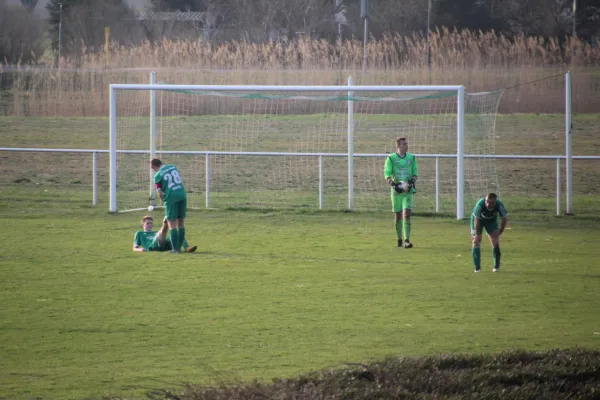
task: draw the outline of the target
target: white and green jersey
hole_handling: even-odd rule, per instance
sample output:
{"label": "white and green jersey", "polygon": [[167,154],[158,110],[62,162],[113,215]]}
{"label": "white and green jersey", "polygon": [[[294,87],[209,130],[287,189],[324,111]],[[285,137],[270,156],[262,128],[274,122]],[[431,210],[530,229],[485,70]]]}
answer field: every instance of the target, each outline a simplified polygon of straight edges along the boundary
{"label": "white and green jersey", "polygon": [[[384,172],[384,178],[386,179],[390,178],[397,183],[401,181],[405,182],[411,180],[413,177],[418,176],[418,163],[415,155],[407,152],[404,156],[394,153],[388,156],[385,163]],[[410,191],[414,192],[414,188]]]}
{"label": "white and green jersey", "polygon": [[187,194],[177,167],[171,164],[165,164],[154,174],[154,184],[160,184],[164,197],[164,202],[176,202],[187,198]]}
{"label": "white and green jersey", "polygon": [[494,208],[490,210],[487,209],[485,203],[485,197],[478,201],[473,209],[472,214],[472,218],[476,218],[485,222],[496,220],[498,215],[503,218],[509,215],[502,202],[498,199],[496,199],[496,204]]}
{"label": "white and green jersey", "polygon": [[147,250],[149,250],[155,246],[155,238],[157,234],[157,231],[148,231],[140,230],[135,233],[134,240],[134,247],[141,247]]}

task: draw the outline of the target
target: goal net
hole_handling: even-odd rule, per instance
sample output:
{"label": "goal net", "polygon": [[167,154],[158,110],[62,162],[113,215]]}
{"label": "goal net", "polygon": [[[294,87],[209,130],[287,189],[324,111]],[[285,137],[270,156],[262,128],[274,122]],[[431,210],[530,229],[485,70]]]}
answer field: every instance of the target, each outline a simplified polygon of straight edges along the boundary
{"label": "goal net", "polygon": [[367,211],[390,210],[389,189],[383,177],[385,158],[395,151],[395,138],[408,138],[410,152],[418,156],[419,176],[414,211],[456,213],[489,191],[498,191],[494,159],[487,157],[494,154],[494,124],[501,92],[463,94],[460,86],[414,87],[330,86],[326,87],[208,86],[159,84],[155,85],[111,85],[111,187],[111,212],[148,208],[153,189],[149,160],[156,156],[166,163],[177,165],[188,193],[188,208],[229,208],[363,210]]}

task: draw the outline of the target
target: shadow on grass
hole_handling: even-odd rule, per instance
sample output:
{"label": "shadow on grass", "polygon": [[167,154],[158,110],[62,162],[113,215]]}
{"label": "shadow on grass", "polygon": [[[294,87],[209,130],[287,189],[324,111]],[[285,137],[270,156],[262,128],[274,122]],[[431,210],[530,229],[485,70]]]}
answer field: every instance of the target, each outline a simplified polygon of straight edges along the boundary
{"label": "shadow on grass", "polygon": [[528,352],[520,350],[507,351],[496,355],[448,355],[420,358],[389,358],[381,362],[348,365],[343,368],[310,373],[293,379],[278,379],[269,384],[256,381],[248,384],[223,384],[219,387],[210,387],[187,385],[179,391],[159,390],[148,393],[150,399],[212,400],[223,399],[457,399],[600,399],[600,351],[576,348],[565,350],[554,350],[543,352]]}

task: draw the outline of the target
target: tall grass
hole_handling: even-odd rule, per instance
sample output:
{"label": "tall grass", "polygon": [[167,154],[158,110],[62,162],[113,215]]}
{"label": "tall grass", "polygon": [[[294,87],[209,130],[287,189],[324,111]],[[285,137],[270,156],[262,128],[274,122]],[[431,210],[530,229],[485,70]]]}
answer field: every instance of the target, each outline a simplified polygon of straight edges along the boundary
{"label": "tall grass", "polygon": [[[164,41],[155,45],[147,43],[137,47],[113,47],[110,60],[112,67],[155,67],[248,69],[333,69],[350,70],[362,67],[363,57],[363,40],[346,40],[332,43],[325,40],[302,37],[290,42],[251,43],[244,41],[233,41],[217,45],[202,39],[194,41]],[[557,38],[530,37],[522,36],[508,38],[493,31],[486,32],[465,30],[453,31],[443,28],[432,33],[430,37],[431,63],[434,68],[453,69],[505,68],[551,66],[600,66],[600,40],[595,45],[575,38],[566,40],[562,45]],[[427,39],[419,32],[411,36],[387,35],[380,40],[369,42],[366,50],[367,63],[370,69],[419,69],[427,65]],[[106,58],[103,53],[84,54],[83,61],[85,67],[105,67]]]}
{"label": "tall grass", "polygon": [[[570,68],[574,73],[574,112],[594,112],[600,108],[600,99],[596,93],[600,80],[600,41],[592,44],[573,38],[562,43],[556,38],[529,37],[521,36],[510,38],[492,32],[439,29],[430,36],[431,68],[427,68],[427,39],[420,34],[410,36],[388,35],[380,40],[368,42],[366,66],[363,70],[363,42],[358,40],[331,42],[303,37],[287,42],[253,43],[242,41],[233,41],[216,45],[206,40],[148,42],[136,47],[112,46],[110,57],[103,53],[89,53],[85,49],[73,59],[62,59],[60,69],[20,68],[17,72],[0,68],[0,115],[69,116],[91,116],[106,115],[108,111],[108,84],[113,83],[147,83],[149,70],[157,70],[159,81],[202,84],[344,84],[350,74],[358,84],[463,84],[472,92],[509,87],[559,74]],[[519,88],[517,93],[502,105],[501,112],[562,112],[564,81],[559,77]]]}

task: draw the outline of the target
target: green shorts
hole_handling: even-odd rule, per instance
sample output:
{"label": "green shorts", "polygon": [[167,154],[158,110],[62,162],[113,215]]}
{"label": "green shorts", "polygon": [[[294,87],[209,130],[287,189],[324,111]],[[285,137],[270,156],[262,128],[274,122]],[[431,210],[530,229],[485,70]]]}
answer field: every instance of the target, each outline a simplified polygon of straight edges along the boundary
{"label": "green shorts", "polygon": [[414,197],[413,193],[404,193],[398,194],[392,187],[391,194],[392,208],[393,212],[397,213],[401,212],[406,209],[412,210],[413,206],[413,197]]}
{"label": "green shorts", "polygon": [[187,199],[177,201],[173,202],[165,202],[165,213],[168,221],[172,221],[177,219],[181,219],[185,218],[186,214],[187,206]]}
{"label": "green shorts", "polygon": [[497,219],[489,220],[481,220],[480,218],[480,224],[481,230],[478,232],[476,232],[475,227],[475,222],[474,224],[475,219],[472,215],[470,221],[470,226],[471,236],[480,235],[482,234],[484,227],[488,236],[489,235],[494,231],[499,231],[498,223]]}
{"label": "green shorts", "polygon": [[146,250],[149,251],[170,251],[172,248],[170,240],[168,238],[166,239],[164,244],[161,246],[158,240],[158,234],[157,234],[150,245]]}

